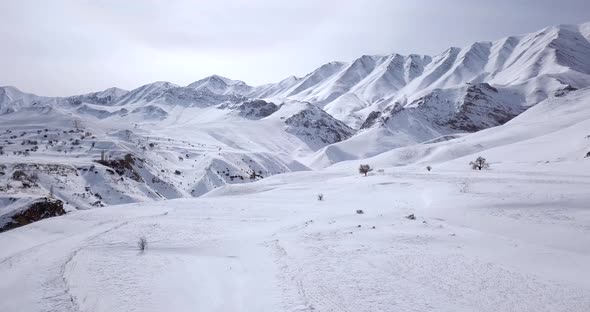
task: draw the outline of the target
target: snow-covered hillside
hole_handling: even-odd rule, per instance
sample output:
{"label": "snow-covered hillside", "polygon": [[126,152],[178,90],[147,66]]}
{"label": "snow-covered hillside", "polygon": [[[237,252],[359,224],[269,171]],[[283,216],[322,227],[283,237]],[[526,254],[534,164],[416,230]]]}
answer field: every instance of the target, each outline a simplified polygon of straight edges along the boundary
{"label": "snow-covered hillside", "polygon": [[[587,311],[590,307],[590,217],[588,209],[589,164],[571,157],[565,162],[542,163],[523,161],[523,147],[531,155],[542,154],[554,141],[539,145],[513,145],[507,140],[502,154],[478,150],[493,162],[490,170],[472,171],[464,160],[435,164],[431,173],[422,168],[380,166],[384,173],[375,172],[367,177],[358,175],[355,168],[342,167],[278,175],[254,183],[225,186],[199,198],[114,206],[74,212],[0,234],[0,311],[195,311],[483,311]],[[137,250],[137,241],[144,236],[149,244],[144,252]],[[316,200],[321,192],[323,201]]]}
{"label": "snow-covered hillside", "polygon": [[[438,102],[447,103],[436,109],[442,114],[461,118],[464,102],[472,102],[469,93],[463,90],[471,87],[486,84],[499,90],[498,97],[488,94],[495,102],[502,102],[507,92],[512,98],[511,109],[531,106],[563,89],[579,89],[590,85],[590,47],[588,30],[590,24],[575,25],[564,25],[549,27],[534,33],[504,38],[493,42],[478,42],[463,48],[453,47],[436,56],[403,55],[395,54],[380,56],[364,56],[350,63],[329,63],[302,78],[285,80],[275,85],[259,87],[257,95],[272,98],[288,98],[315,103],[337,118],[344,121],[354,128],[359,128],[371,112],[379,112],[391,105],[413,106],[429,98],[438,98]],[[494,116],[488,119],[483,114],[474,128],[482,128],[494,122]],[[503,107],[497,107],[501,114],[514,115],[512,110],[503,111]],[[449,124],[450,129],[463,130],[460,126]]]}
{"label": "snow-covered hillside", "polygon": [[[162,81],[148,84],[129,91],[116,88],[76,96],[53,98],[24,93],[13,87],[0,87],[0,150],[3,169],[0,181],[3,198],[31,199],[45,197],[53,190],[54,196],[64,202],[66,210],[91,208],[98,206],[198,196],[225,185],[257,181],[276,174],[324,168],[339,162],[394,155],[426,146],[433,148],[440,145],[427,143],[465,137],[469,133],[499,126],[526,111],[519,120],[528,118],[527,110],[538,103],[568,101],[570,93],[582,103],[590,82],[590,23],[576,26],[559,25],[529,34],[509,37],[492,42],[479,42],[464,48],[451,48],[437,56],[400,55],[364,56],[351,62],[329,62],[304,77],[289,77],[277,83],[260,86],[248,86],[245,82],[214,75],[184,86]],[[33,181],[14,179],[14,171],[36,174]],[[409,157],[404,165],[424,162],[429,159]]]}

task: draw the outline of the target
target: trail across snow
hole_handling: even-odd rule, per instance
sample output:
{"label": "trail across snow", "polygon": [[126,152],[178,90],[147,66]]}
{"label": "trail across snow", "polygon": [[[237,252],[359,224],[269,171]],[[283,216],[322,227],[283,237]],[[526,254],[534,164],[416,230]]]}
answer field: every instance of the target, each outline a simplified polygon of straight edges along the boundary
{"label": "trail across snow", "polygon": [[[589,311],[590,307],[590,213],[587,206],[590,177],[560,174],[550,170],[543,172],[497,170],[484,172],[459,171],[419,172],[407,169],[364,177],[334,171],[304,172],[276,176],[259,182],[222,188],[202,198],[124,205],[70,213],[65,216],[45,220],[0,235],[0,311],[416,311]],[[135,244],[144,235],[149,243],[147,251],[140,253]],[[325,194],[323,202],[316,199],[317,193]],[[412,212],[417,220],[405,219]]]}

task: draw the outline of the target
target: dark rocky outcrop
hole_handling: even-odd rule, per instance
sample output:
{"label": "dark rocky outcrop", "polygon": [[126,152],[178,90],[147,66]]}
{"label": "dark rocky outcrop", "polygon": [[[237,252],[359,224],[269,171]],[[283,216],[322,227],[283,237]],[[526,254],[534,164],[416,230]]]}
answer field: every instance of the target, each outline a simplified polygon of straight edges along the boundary
{"label": "dark rocky outcrop", "polygon": [[10,220],[0,228],[0,232],[6,231],[32,223],[43,219],[63,215],[66,213],[63,207],[63,201],[45,197],[36,200],[27,207],[16,211],[15,213],[9,216],[4,216]]}
{"label": "dark rocky outcrop", "polygon": [[134,168],[135,161],[138,160],[134,156],[130,154],[126,154],[123,159],[105,160],[96,160],[95,162],[113,169],[115,172],[121,176],[125,175],[129,177],[129,178],[138,182],[142,182],[143,180],[138,172]]}
{"label": "dark rocky outcrop", "polygon": [[367,117],[361,126],[360,129],[366,129],[370,128],[376,124],[378,120],[379,117],[381,117],[382,113],[378,111],[372,111]]}
{"label": "dark rocky outcrop", "polygon": [[240,103],[235,103],[229,102],[218,105],[217,108],[222,109],[229,109],[234,110],[238,112],[239,116],[250,119],[259,119],[267,117],[276,112],[280,108],[276,104],[262,100],[257,99],[255,100],[250,100],[244,101]]}
{"label": "dark rocky outcrop", "polygon": [[562,97],[566,95],[570,92],[578,90],[578,89],[570,85],[567,85],[567,86],[556,91],[554,95],[557,97]]}
{"label": "dark rocky outcrop", "polygon": [[440,122],[439,125],[443,126],[447,126],[453,129],[468,132],[474,132],[495,126],[501,125],[509,121],[522,112],[524,108],[516,110],[498,101],[495,96],[499,91],[485,82],[479,84],[469,85],[462,103],[459,107],[455,115],[445,122]]}
{"label": "dark rocky outcrop", "polygon": [[354,130],[350,128],[345,124],[320,109],[310,105],[307,109],[302,110],[295,114],[285,120],[285,124],[289,126],[287,132],[314,140],[318,140],[325,144],[331,144],[342,141],[349,138],[354,134]]}
{"label": "dark rocky outcrop", "polygon": [[238,106],[242,116],[245,117],[263,118],[268,116],[272,114],[278,110],[278,106],[272,102],[268,102],[261,100],[253,100],[244,102]]}

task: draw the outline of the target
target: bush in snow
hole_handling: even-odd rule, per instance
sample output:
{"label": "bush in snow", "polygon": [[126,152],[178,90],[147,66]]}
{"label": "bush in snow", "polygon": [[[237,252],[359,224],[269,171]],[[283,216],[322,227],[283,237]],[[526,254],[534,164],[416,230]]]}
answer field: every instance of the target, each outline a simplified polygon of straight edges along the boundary
{"label": "bush in snow", "polygon": [[36,183],[38,181],[38,177],[36,173],[31,173],[33,174],[28,175],[22,170],[17,170],[13,172],[12,179],[15,180],[19,181],[24,182]]}
{"label": "bush in snow", "polygon": [[369,166],[371,165],[365,164],[361,164],[358,169],[360,174],[364,174],[366,177],[368,173],[374,169]]}
{"label": "bush in snow", "polygon": [[430,166],[428,166],[426,167],[427,171],[431,171],[432,167]]}
{"label": "bush in snow", "polygon": [[587,158],[590,157],[590,150],[586,155],[585,157]]}
{"label": "bush in snow", "polygon": [[27,174],[23,171],[21,170],[17,170],[13,172],[12,179],[17,180],[23,180],[28,178]]}
{"label": "bush in snow", "polygon": [[480,156],[474,161],[470,162],[470,166],[471,166],[473,170],[480,170],[489,168],[489,164],[487,163],[486,159]]}
{"label": "bush in snow", "polygon": [[324,197],[325,196],[321,193],[317,195],[318,202],[319,201],[323,201]]}
{"label": "bush in snow", "polygon": [[357,212],[355,213],[360,214],[364,214],[364,211],[360,209],[355,211]]}
{"label": "bush in snow", "polygon": [[138,247],[138,249],[142,252],[144,252],[147,248],[148,242],[147,244],[147,239],[144,237],[140,237],[137,243]]}

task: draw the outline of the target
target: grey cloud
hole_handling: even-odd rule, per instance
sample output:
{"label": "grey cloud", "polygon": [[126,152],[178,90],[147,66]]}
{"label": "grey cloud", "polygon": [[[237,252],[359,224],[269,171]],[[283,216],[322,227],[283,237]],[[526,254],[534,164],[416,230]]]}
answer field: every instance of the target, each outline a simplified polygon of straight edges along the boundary
{"label": "grey cloud", "polygon": [[95,2],[88,2],[88,6],[84,8],[84,15],[92,22],[110,29],[113,34],[123,35],[127,38],[154,48],[165,49],[169,48],[218,50],[227,48],[258,49],[263,45],[275,45],[287,41],[304,39],[310,32],[338,16],[338,9],[330,8],[330,5],[318,5],[316,1],[283,2],[279,1],[227,1],[201,2],[197,5],[192,1],[139,1],[125,1],[125,6],[118,5],[119,1]]}
{"label": "grey cloud", "polygon": [[277,81],[289,75],[303,75],[326,62],[334,60],[349,61],[364,54],[410,53],[438,54],[450,46],[463,46],[475,41],[495,39],[536,30],[547,25],[590,21],[590,1],[516,0],[480,1],[456,0],[334,0],[330,1],[222,0],[217,1],[161,0],[59,0],[47,1],[25,0],[16,1],[0,0],[0,85],[14,85],[26,91],[48,95],[65,95],[92,91],[113,86],[131,88],[156,80],[167,80],[180,84],[187,84],[204,76],[216,73],[255,84]]}

